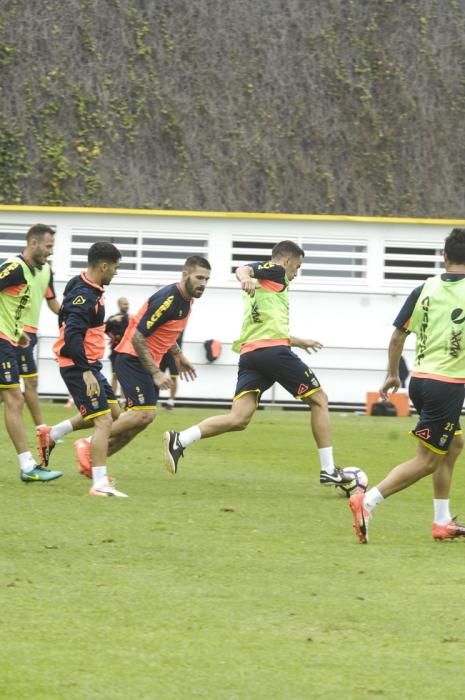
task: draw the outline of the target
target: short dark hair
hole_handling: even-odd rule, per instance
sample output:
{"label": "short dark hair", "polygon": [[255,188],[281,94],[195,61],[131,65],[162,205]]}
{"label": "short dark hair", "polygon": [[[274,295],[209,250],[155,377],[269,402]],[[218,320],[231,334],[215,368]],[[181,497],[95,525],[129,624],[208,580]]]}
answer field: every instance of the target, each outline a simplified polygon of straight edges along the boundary
{"label": "short dark hair", "polygon": [[446,238],[445,240],[444,251],[448,258],[449,262],[457,264],[465,265],[465,228],[454,228]]}
{"label": "short dark hair", "polygon": [[50,233],[51,235],[55,235],[55,231],[49,226],[41,224],[36,224],[31,227],[28,231],[26,235],[26,240],[28,243],[33,239],[42,239],[45,234]]}
{"label": "short dark hair", "polygon": [[112,243],[105,241],[98,241],[91,246],[88,251],[88,264],[92,266],[102,262],[117,263],[121,258],[121,253]]}
{"label": "short dark hair", "polygon": [[289,240],[285,240],[278,243],[273,247],[272,252],[272,258],[288,256],[291,257],[305,257],[305,253],[303,249],[294,242]]}
{"label": "short dark hair", "polygon": [[189,269],[198,266],[206,269],[211,270],[210,264],[206,258],[196,255],[194,255],[187,258],[184,263],[183,269]]}

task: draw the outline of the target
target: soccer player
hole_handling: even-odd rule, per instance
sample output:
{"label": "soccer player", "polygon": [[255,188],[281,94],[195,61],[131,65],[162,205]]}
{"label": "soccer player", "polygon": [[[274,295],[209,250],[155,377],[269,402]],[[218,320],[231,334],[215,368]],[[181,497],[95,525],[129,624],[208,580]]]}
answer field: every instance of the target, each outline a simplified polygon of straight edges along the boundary
{"label": "soccer player", "polygon": [[44,425],[37,430],[44,464],[48,464],[50,453],[59,438],[69,432],[93,424],[94,428],[90,449],[94,466],[91,473],[93,484],[89,492],[91,496],[105,496],[128,497],[123,493],[117,490],[107,476],[107,465],[108,443],[113,420],[119,415],[119,406],[110,385],[101,371],[105,346],[104,331],[104,321],[105,313],[103,295],[105,286],[109,284],[117,272],[121,256],[119,250],[110,242],[96,242],[89,248],[87,270],[72,278],[66,286],[59,314],[60,334],[53,347],[60,367],[60,373],[79,411],[78,416],[52,427]]}
{"label": "soccer player", "polygon": [[240,339],[233,344],[233,349],[240,352],[238,379],[231,411],[227,414],[208,418],[181,432],[169,431],[164,434],[165,466],[172,474],[177,472],[179,459],[190,444],[198,440],[215,436],[226,432],[244,430],[250,422],[258,406],[262,394],[277,381],[291,394],[311,407],[311,429],[318,448],[320,463],[320,483],[324,485],[335,485],[351,480],[334,464],[330,422],[327,397],[314,373],[290,348],[297,347],[309,352],[318,350],[323,346],[318,341],[294,337],[289,334],[289,308],[288,291],[289,283],[295,278],[304,258],[304,251],[293,241],[282,241],[273,247],[271,260],[264,263],[255,263],[237,268],[236,275],[243,291],[245,307]]}
{"label": "soccer player", "polygon": [[[116,348],[116,373],[127,401],[127,409],[112,425],[108,454],[113,455],[153,422],[155,415],[156,405],[160,389],[171,389],[172,378],[160,369],[160,361],[169,349],[174,357],[178,374],[182,379],[193,380],[196,376],[195,369],[182,352],[176,341],[187,324],[193,302],[202,296],[210,277],[210,264],[204,257],[190,256],[184,263],[180,282],[168,285],[154,293],[131,319],[122,340]],[[88,475],[95,456],[90,453],[88,438],[83,438],[75,443],[81,473]]]}
{"label": "soccer player", "polygon": [[[46,260],[43,265],[35,268],[31,286],[31,301],[29,306],[26,310],[23,318],[24,324],[24,331],[29,339],[29,345],[25,347],[17,346],[17,360],[19,368],[20,376],[24,384],[24,397],[25,401],[36,427],[44,424],[38,393],[38,372],[34,350],[37,345],[37,337],[41,307],[44,299],[52,312],[58,314],[60,306],[56,298],[53,282],[53,274],[49,264]],[[22,255],[28,257],[27,248]]]}
{"label": "soccer player", "polygon": [[115,364],[116,356],[115,349],[121,340],[128,325],[129,321],[129,302],[127,298],[122,297],[117,300],[118,312],[110,316],[105,323],[105,334],[110,338],[110,353],[109,357],[112,370],[112,379],[111,384],[113,392],[117,395],[118,386],[118,382],[115,369]]}
{"label": "soccer player", "polygon": [[363,493],[354,495],[349,499],[356,535],[361,543],[368,542],[368,526],[372,511],[388,497],[406,488],[427,475],[433,474],[434,508],[432,535],[437,541],[465,536],[465,528],[457,523],[451,516],[449,505],[449,494],[454,465],[463,448],[462,432],[459,421],[465,394],[465,349],[463,336],[465,319],[465,228],[456,228],[446,237],[444,251],[445,273],[429,278],[412,292],[405,302],[394,322],[395,329],[390,340],[388,355],[388,373],[379,394],[386,399],[390,390],[396,392],[400,385],[399,364],[407,335],[413,332],[416,336],[416,355],[409,385],[409,395],[418,414],[418,421],[411,433],[417,440],[416,453],[414,457],[398,465],[376,486]]}
{"label": "soccer player", "polygon": [[37,223],[28,230],[26,237],[26,247],[22,255],[9,259],[0,266],[0,392],[4,405],[4,418],[7,431],[17,453],[20,469],[20,477],[23,482],[52,481],[62,476],[62,471],[52,471],[37,463],[29,449],[23,417],[24,398],[20,388],[20,368],[18,364],[18,347],[26,348],[30,340],[24,330],[25,318],[30,309],[36,274],[40,276],[48,257],[52,254],[54,245],[54,230],[45,225]]}

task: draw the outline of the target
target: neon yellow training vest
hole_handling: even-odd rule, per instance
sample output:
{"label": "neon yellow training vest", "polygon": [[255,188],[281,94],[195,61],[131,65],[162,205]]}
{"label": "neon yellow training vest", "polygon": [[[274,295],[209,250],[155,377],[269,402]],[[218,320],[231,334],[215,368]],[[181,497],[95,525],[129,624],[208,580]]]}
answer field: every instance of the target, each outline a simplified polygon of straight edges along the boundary
{"label": "neon yellow training vest", "polygon": [[256,289],[253,298],[243,291],[244,312],[240,338],[232,344],[233,351],[238,352],[243,344],[261,340],[289,338],[289,309],[288,286],[287,282],[284,290],[280,292],[268,290],[261,286],[260,280],[256,280]]}
{"label": "neon yellow training vest", "polygon": [[31,299],[30,306],[26,309],[23,320],[24,320],[24,326],[30,326],[38,329],[40,313],[45,294],[50,282],[51,273],[50,266],[46,261],[41,269],[35,268],[32,280]]}
{"label": "neon yellow training vest", "polygon": [[465,279],[454,281],[443,281],[439,275],[427,279],[414,309],[408,329],[416,334],[416,354],[413,370],[418,372],[435,374],[458,379],[465,378]]}
{"label": "neon yellow training vest", "polygon": [[0,333],[17,343],[22,333],[25,324],[24,317],[31,303],[31,288],[34,278],[33,273],[25,261],[18,257],[7,260],[7,267],[0,274],[0,278],[6,276],[13,270],[20,266],[22,267],[26,283],[22,288],[17,295],[13,295],[4,290],[0,291]]}

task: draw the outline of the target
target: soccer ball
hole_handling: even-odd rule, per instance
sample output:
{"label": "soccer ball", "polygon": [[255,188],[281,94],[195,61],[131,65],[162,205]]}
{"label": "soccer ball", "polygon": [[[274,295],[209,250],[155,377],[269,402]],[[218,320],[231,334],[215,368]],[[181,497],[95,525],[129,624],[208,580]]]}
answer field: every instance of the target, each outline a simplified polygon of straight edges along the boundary
{"label": "soccer ball", "polygon": [[354,494],[366,491],[368,484],[368,478],[365,472],[361,469],[354,466],[342,468],[343,473],[353,477],[351,481],[338,485],[337,488],[340,489],[340,493],[348,498]]}

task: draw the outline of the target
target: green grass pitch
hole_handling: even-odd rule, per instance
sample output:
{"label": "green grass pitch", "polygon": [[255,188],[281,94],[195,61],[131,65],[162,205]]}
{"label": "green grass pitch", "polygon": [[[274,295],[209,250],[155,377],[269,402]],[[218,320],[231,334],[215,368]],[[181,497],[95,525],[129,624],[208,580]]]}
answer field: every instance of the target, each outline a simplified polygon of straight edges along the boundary
{"label": "green grass pitch", "polygon": [[[51,467],[64,469],[65,477],[51,484],[20,484],[15,454],[2,426],[1,511],[1,647],[0,698],[43,700],[59,699],[168,700],[199,698],[210,700],[390,699],[463,698],[462,664],[465,652],[465,621],[463,610],[465,542],[435,543],[431,537],[431,484],[428,478],[377,508],[370,529],[370,544],[364,547],[356,541],[346,499],[318,484],[319,467],[306,411],[260,410],[248,430],[191,445],[174,478],[162,466],[161,434],[165,429],[185,427],[216,411],[179,408],[170,413],[161,409],[154,424],[110,461],[109,470],[130,499],[101,499],[88,497],[89,482],[76,473],[72,444],[77,435],[68,436],[52,455]],[[407,434],[415,419],[376,418],[332,413],[336,463],[364,467],[373,485],[395,464],[413,454],[414,442]],[[463,459],[457,465],[452,502],[454,512],[465,513]],[[70,414],[62,405],[43,404],[47,420],[54,423]]]}

